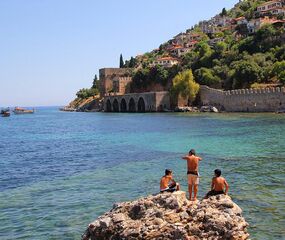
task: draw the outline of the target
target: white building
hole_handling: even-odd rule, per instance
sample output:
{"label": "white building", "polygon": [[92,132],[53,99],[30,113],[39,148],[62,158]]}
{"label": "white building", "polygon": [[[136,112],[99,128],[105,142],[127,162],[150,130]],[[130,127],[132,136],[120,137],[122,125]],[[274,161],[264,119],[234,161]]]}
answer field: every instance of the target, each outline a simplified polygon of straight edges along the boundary
{"label": "white building", "polygon": [[249,33],[253,33],[257,31],[259,29],[265,24],[275,24],[273,23],[278,22],[278,20],[274,18],[272,19],[268,17],[263,17],[265,18],[251,19],[247,25],[249,32]]}
{"label": "white building", "polygon": [[268,13],[270,13],[274,15],[285,14],[284,1],[280,0],[274,0],[267,2],[257,7],[257,11],[260,15],[264,15]]}
{"label": "white building", "polygon": [[178,60],[176,58],[170,57],[163,57],[156,59],[156,61],[154,63],[154,65],[160,65],[166,67],[173,67],[171,66],[176,65],[178,64]]}

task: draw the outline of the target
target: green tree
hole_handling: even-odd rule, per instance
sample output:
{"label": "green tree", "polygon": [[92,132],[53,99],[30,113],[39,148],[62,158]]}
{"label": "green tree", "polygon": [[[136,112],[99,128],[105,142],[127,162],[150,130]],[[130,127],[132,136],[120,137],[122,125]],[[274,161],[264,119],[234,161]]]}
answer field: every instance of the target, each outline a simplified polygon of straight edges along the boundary
{"label": "green tree", "polygon": [[236,30],[238,33],[244,36],[247,36],[249,33],[248,29],[247,24],[239,24],[238,26],[237,24]]}
{"label": "green tree", "polygon": [[80,89],[76,94],[77,97],[81,99],[85,99],[90,97],[98,95],[99,93],[98,89],[94,88],[86,89],[88,88],[82,88],[84,89]]}
{"label": "green tree", "polygon": [[132,68],[136,67],[137,62],[136,58],[132,57],[131,56],[130,60],[126,60],[124,66],[126,68]]}
{"label": "green tree", "polygon": [[134,68],[136,65],[136,59],[132,57],[130,58],[132,59],[130,59],[128,67],[130,68]]}
{"label": "green tree", "polygon": [[226,51],[228,46],[227,45],[225,42],[219,41],[221,42],[219,42],[215,45],[215,49],[216,53],[218,56],[222,56],[225,51]]}
{"label": "green tree", "polygon": [[196,78],[198,83],[209,86],[213,86],[214,87],[218,85],[221,81],[221,79],[217,76],[213,70],[206,68],[202,67],[202,68],[196,70],[195,73],[195,78]]}
{"label": "green tree", "polygon": [[119,67],[122,68],[124,68],[124,62],[122,54],[120,54],[120,63]]}
{"label": "green tree", "polygon": [[155,66],[150,69],[149,76],[148,76],[150,80],[156,83],[161,84],[165,86],[167,84],[168,76],[168,70],[163,67],[159,65]]}
{"label": "green tree", "polygon": [[171,95],[175,98],[177,99],[180,96],[184,98],[186,98],[191,102],[193,102],[195,99],[199,91],[199,84],[197,84],[194,80],[193,73],[192,75],[192,70],[187,70],[177,74],[173,80],[173,85],[171,89]]}
{"label": "green tree", "polygon": [[274,63],[272,71],[274,75],[276,75],[279,81],[283,84],[285,84],[285,60],[282,61]]}
{"label": "green tree", "polygon": [[99,88],[98,83],[99,83],[98,79],[97,74],[95,74],[92,85],[92,88],[94,88],[98,89]]}
{"label": "green tree", "polygon": [[231,67],[234,69],[234,73],[232,77],[233,79],[233,84],[232,88],[235,89],[239,88],[250,87],[251,84],[256,82],[260,82],[261,67],[259,66],[253,61],[239,60],[241,61],[234,62]]}
{"label": "green tree", "polygon": [[279,60],[280,61],[284,60],[285,58],[285,46],[281,46],[283,47],[276,47],[274,48],[274,52],[275,58]]}
{"label": "green tree", "polygon": [[142,89],[147,87],[150,82],[149,81],[149,77],[150,69],[148,68],[141,68],[143,69],[139,69],[133,73],[133,80],[131,84],[131,88],[132,90],[137,89]]}
{"label": "green tree", "polygon": [[221,14],[220,12],[220,16],[227,16],[227,10],[224,8],[223,7]]}

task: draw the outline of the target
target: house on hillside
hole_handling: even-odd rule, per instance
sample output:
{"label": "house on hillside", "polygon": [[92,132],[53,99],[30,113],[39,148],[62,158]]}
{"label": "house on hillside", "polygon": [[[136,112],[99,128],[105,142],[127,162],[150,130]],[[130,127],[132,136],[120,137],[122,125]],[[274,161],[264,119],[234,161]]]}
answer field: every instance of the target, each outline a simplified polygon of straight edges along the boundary
{"label": "house on hillside", "polygon": [[169,49],[170,54],[176,57],[178,57],[178,58],[187,53],[190,51],[191,51],[192,48],[186,47],[184,47],[180,45],[176,45]]}
{"label": "house on hillside", "polygon": [[211,34],[215,33],[219,31],[218,27],[213,23],[210,21],[200,21],[198,25],[202,32],[206,34]]}
{"label": "house on hillside", "polygon": [[174,37],[172,42],[173,42],[178,45],[182,45],[182,47],[187,40],[187,34],[185,33],[181,33],[179,34]]}
{"label": "house on hillside", "polygon": [[248,28],[249,33],[254,33],[262,27],[263,25],[268,24],[274,24],[278,22],[283,22],[282,20],[278,20],[275,18],[270,18],[267,16],[263,18],[253,19],[250,20],[247,26]]}
{"label": "house on hillside", "polygon": [[223,42],[224,40],[224,38],[222,37],[218,38],[214,38],[209,40],[208,43],[209,45],[213,47],[214,46],[219,42]]}
{"label": "house on hillside", "polygon": [[210,20],[212,24],[218,27],[225,27],[231,24],[231,20],[232,20],[231,18],[226,16],[222,16],[218,14],[219,15],[217,15]]}
{"label": "house on hillside", "polygon": [[191,50],[195,47],[198,42],[199,44],[199,41],[192,40],[194,41],[190,41],[185,44],[185,47],[190,49]]}
{"label": "house on hillside", "polygon": [[203,21],[199,22],[198,26],[199,26],[202,32],[208,34],[212,34],[218,32],[220,28],[227,27],[229,27],[231,24],[232,18],[225,16],[221,16],[219,14],[207,21]]}
{"label": "house on hillside", "polygon": [[282,14],[285,15],[285,9],[284,4],[285,6],[285,1],[283,0],[271,0],[273,1],[269,1],[262,4],[257,7],[257,11],[256,12],[261,16],[268,15],[266,14],[278,15]]}
{"label": "house on hillside", "polygon": [[197,33],[190,32],[186,35],[187,41],[187,42],[200,41],[202,38],[201,34]]}
{"label": "house on hillside", "polygon": [[243,16],[240,17],[236,18],[235,18],[231,20],[231,24],[236,25],[247,24],[248,23],[247,19]]}
{"label": "house on hillside", "polygon": [[174,66],[172,65],[177,65],[179,63],[178,59],[177,59],[173,57],[167,56],[169,57],[164,57],[158,58],[154,61],[154,65],[160,65],[167,68]]}

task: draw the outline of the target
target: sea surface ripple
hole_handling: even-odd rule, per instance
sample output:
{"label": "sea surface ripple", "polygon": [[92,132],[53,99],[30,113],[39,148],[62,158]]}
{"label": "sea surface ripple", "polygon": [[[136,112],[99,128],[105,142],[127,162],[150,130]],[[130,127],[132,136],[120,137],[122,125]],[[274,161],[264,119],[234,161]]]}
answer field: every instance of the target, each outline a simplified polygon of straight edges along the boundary
{"label": "sea surface ripple", "polygon": [[183,190],[186,190],[186,164],[181,158],[190,148],[195,148],[198,154],[204,158],[200,165],[201,183],[199,190],[200,199],[209,189],[214,168],[220,168],[230,185],[230,195],[241,207],[246,220],[250,223],[251,238],[256,240],[285,239],[285,115],[269,114],[187,114],[171,113],[163,114],[73,113],[61,112],[53,107],[48,108],[38,108],[34,115],[13,115],[9,118],[0,118],[0,240],[21,239],[79,239],[86,226],[98,216],[111,208],[114,202],[125,201],[158,192],[160,178],[163,174],[165,168],[173,169],[175,177],[182,185]]}

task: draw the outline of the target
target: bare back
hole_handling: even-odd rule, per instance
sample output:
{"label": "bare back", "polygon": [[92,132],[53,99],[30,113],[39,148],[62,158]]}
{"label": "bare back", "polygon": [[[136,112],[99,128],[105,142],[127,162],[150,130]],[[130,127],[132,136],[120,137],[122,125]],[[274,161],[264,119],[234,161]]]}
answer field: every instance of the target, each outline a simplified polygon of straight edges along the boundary
{"label": "bare back", "polygon": [[198,168],[199,162],[201,159],[202,158],[192,155],[191,156],[187,156],[183,158],[186,160],[187,160],[187,170],[191,172],[198,172]]}
{"label": "bare back", "polygon": [[160,189],[164,189],[168,187],[169,184],[172,179],[172,177],[170,176],[164,176],[161,178],[160,185]]}
{"label": "bare back", "polygon": [[225,188],[227,184],[226,180],[222,177],[214,177],[212,180],[212,189],[216,191],[224,191],[224,187]]}

